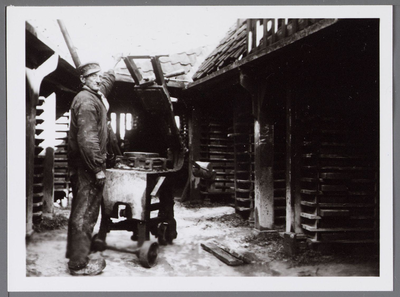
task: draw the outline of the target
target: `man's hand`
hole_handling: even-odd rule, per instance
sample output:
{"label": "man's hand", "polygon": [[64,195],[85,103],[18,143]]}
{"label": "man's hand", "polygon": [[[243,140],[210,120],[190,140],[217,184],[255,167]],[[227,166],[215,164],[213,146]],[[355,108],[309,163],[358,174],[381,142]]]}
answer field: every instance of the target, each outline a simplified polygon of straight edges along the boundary
{"label": "man's hand", "polygon": [[95,185],[100,188],[101,187],[103,187],[105,183],[106,177],[104,172],[102,171],[98,171],[100,172],[96,173],[96,180]]}

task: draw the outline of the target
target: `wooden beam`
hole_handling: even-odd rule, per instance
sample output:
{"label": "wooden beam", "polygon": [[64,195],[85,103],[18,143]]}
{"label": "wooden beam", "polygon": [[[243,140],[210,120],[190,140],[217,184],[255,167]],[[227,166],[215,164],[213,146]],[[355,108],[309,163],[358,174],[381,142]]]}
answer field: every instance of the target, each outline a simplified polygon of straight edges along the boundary
{"label": "wooden beam", "polygon": [[255,172],[254,193],[254,212],[255,228],[261,231],[274,228],[274,181],[273,176],[274,142],[274,131],[272,106],[266,96],[266,91],[267,85],[258,81],[253,77],[241,71],[241,84],[251,95],[253,106],[253,114],[256,118],[254,126],[254,151]]}
{"label": "wooden beam", "polygon": [[35,129],[36,113],[36,109],[35,98],[29,97],[27,101],[26,110],[26,235],[29,236],[33,233],[33,190],[34,176],[35,138]]}
{"label": "wooden beam", "polygon": [[292,183],[293,167],[292,169],[293,161],[292,138],[293,128],[292,97],[289,89],[286,95],[286,228],[286,232],[292,232],[292,223],[294,220],[294,211],[292,208],[294,203],[292,195]]}
{"label": "wooden beam", "polygon": [[[188,120],[189,140],[189,159],[188,164],[192,164],[194,162],[200,160],[200,148],[201,126],[201,112],[199,107],[193,107],[190,115]],[[201,200],[200,185],[200,178],[194,176],[193,171],[193,167],[190,165],[188,167],[189,173],[188,171],[190,182],[190,200],[194,201]]]}
{"label": "wooden beam", "polygon": [[134,63],[133,57],[124,57],[123,59],[131,75],[134,80],[136,85],[140,85],[142,83],[143,79],[143,78],[135,62]]}
{"label": "wooden beam", "polygon": [[54,174],[54,148],[48,146],[46,149],[44,161],[43,166],[43,204],[42,209],[43,213],[53,213],[54,205],[54,192],[53,188]]}
{"label": "wooden beam", "polygon": [[224,250],[213,243],[209,243],[205,244],[202,243],[201,245],[203,249],[207,251],[212,254],[220,260],[226,264],[230,266],[238,266],[244,264],[244,262],[233,256]]}

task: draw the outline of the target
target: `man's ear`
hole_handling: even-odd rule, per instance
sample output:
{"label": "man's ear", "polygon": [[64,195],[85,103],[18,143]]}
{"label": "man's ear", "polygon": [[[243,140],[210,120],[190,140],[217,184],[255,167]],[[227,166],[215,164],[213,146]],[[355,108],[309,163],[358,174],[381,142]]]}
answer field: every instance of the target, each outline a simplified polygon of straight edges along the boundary
{"label": "man's ear", "polygon": [[83,84],[85,84],[86,78],[84,76],[80,75],[80,79]]}

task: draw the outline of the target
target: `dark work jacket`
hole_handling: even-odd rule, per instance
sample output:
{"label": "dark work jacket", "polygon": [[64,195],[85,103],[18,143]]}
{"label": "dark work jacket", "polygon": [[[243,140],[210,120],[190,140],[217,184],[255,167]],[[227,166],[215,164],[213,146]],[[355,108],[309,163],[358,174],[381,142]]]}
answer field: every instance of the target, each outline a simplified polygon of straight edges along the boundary
{"label": "dark work jacket", "polygon": [[[106,161],[108,138],[107,115],[107,110],[101,99],[101,95],[84,86],[82,90],[75,96],[71,105],[70,115],[71,119],[70,124],[70,129],[68,139],[68,160],[71,176],[75,173],[77,167],[81,166],[85,167],[94,173],[96,173],[106,168]],[[101,84],[100,91],[106,96],[110,93],[115,80],[114,71],[110,71],[104,74]]]}

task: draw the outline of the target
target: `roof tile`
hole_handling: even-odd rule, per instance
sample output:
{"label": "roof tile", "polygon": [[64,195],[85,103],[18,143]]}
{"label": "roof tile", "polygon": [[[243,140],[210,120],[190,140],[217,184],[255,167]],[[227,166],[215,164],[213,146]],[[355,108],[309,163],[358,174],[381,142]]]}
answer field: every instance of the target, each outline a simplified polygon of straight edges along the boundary
{"label": "roof tile", "polygon": [[196,80],[206,76],[211,73],[236,61],[240,56],[246,52],[246,22],[242,21],[240,24],[236,24],[229,29],[227,33],[222,39],[219,44],[211,53],[200,66],[196,73],[193,75],[192,79]]}

